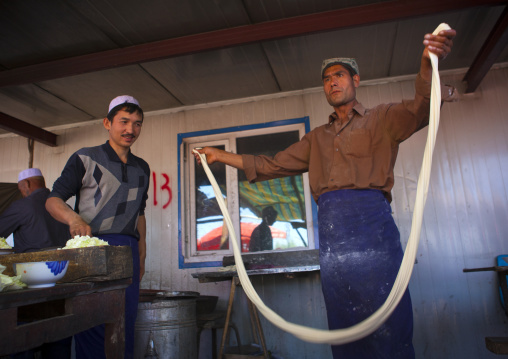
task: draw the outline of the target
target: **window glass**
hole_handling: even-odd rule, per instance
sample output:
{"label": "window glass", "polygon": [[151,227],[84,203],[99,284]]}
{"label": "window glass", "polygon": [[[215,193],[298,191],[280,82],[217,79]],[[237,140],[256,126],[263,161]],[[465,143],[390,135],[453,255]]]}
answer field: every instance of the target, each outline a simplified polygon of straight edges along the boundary
{"label": "window glass", "polygon": [[[217,202],[210,182],[202,166],[196,166],[194,179],[195,187],[195,218],[196,242],[198,251],[206,251],[222,249],[229,249],[227,228],[223,220],[224,218]],[[223,163],[215,163],[209,166],[225,199],[227,196],[226,167]],[[226,146],[212,146],[224,150]]]}
{"label": "window glass", "polygon": [[[238,191],[239,195],[241,244],[242,252],[252,252],[285,249],[299,247],[308,247],[305,200],[302,175],[273,179],[252,184],[248,182],[243,171],[238,172]],[[299,140],[299,131],[294,131],[268,134],[237,138],[236,145],[238,153],[272,156]]]}
{"label": "window glass", "polygon": [[[197,164],[192,152],[194,148],[209,146],[234,153],[272,156],[296,142],[303,136],[308,125],[308,118],[304,118],[259,124],[178,134],[179,148],[178,154],[179,162],[179,226],[179,268],[186,268],[206,266],[220,266],[224,256],[233,255],[232,235],[224,224],[224,219],[207,176],[202,166]],[[219,186],[230,215],[239,246],[244,253],[255,251],[303,249],[315,249],[313,216],[314,208],[308,184],[308,174],[271,180],[252,184],[247,181],[244,172],[220,163],[215,163],[209,167]]]}

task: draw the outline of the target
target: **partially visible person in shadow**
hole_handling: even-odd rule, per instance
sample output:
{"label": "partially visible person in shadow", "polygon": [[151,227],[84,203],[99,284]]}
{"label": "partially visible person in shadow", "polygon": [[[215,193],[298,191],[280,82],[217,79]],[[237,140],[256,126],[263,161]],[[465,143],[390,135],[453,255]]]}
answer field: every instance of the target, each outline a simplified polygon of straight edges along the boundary
{"label": "partially visible person in shadow", "polygon": [[[40,170],[36,168],[29,168],[19,173],[18,180],[18,188],[23,198],[12,203],[0,216],[0,236],[6,237],[13,233],[14,243],[14,252],[19,253],[29,252],[50,247],[63,247],[70,238],[69,226],[59,222],[53,218],[45,208],[46,200],[50,192],[46,187],[45,180]],[[71,359],[72,336],[58,341],[44,344],[39,347],[9,356],[14,359],[32,359],[36,358],[49,359]]]}
{"label": "partially visible person in shadow", "polygon": [[13,232],[14,244],[14,251],[17,253],[23,253],[51,247],[63,247],[70,238],[69,226],[61,223],[54,219],[45,208],[45,203],[50,191],[46,186],[44,178],[40,170],[36,168],[29,168],[19,173],[18,180],[18,188],[23,198],[14,202],[4,211],[0,217],[0,236],[6,238]]}
{"label": "partially visible person in shadow", "polygon": [[273,250],[273,240],[271,232],[270,227],[276,220],[278,213],[272,206],[267,206],[262,211],[262,223],[253,230],[250,241],[249,247],[249,251],[252,252],[268,250]]}

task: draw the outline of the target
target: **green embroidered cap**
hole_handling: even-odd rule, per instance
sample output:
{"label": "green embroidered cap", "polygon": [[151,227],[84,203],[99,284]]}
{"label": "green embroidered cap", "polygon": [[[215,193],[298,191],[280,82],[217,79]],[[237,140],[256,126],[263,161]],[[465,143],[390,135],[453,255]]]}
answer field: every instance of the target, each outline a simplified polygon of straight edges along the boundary
{"label": "green embroidered cap", "polygon": [[344,66],[351,70],[358,75],[359,75],[359,69],[356,60],[353,58],[331,58],[323,61],[321,69],[321,71],[322,79],[326,69],[334,65],[339,65],[339,64]]}

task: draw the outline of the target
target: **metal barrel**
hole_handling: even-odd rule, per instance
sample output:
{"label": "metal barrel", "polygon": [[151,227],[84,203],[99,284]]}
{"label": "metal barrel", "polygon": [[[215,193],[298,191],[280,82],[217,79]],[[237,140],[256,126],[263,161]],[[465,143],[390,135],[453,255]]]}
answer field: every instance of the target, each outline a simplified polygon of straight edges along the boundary
{"label": "metal barrel", "polygon": [[150,345],[149,340],[153,339],[153,347],[159,358],[170,359],[194,359],[198,358],[197,345],[196,304],[196,296],[189,294],[195,292],[173,292],[141,291],[135,328],[134,359],[143,359],[150,350]]}

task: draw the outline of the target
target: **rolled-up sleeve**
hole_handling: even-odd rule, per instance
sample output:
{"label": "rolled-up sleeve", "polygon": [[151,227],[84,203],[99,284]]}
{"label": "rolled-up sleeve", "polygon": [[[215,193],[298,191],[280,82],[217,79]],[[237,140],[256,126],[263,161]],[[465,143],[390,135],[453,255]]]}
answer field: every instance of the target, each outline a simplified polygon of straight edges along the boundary
{"label": "rolled-up sleeve", "polygon": [[286,149],[277,153],[274,157],[270,157],[262,155],[257,156],[251,155],[242,155],[245,175],[250,182],[255,182],[300,174],[308,171],[310,154],[309,133],[298,142],[292,145]]}
{"label": "rolled-up sleeve", "polygon": [[[387,130],[394,142],[400,143],[409,137],[415,132],[423,128],[428,125],[430,109],[431,86],[431,82],[424,80],[419,73],[415,82],[415,98],[411,100],[403,100],[402,103],[385,105],[385,110],[379,112],[381,123],[384,123]],[[454,87],[447,85],[441,84],[441,96],[442,102],[449,102],[456,101],[458,96]]]}
{"label": "rolled-up sleeve", "polygon": [[[416,93],[421,95],[423,97],[430,100],[431,92],[431,81],[427,81],[422,78],[420,74],[418,74],[415,81],[415,87]],[[441,100],[445,102],[452,102],[458,100],[458,94],[456,90],[453,86],[441,83]]]}

